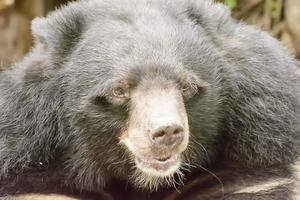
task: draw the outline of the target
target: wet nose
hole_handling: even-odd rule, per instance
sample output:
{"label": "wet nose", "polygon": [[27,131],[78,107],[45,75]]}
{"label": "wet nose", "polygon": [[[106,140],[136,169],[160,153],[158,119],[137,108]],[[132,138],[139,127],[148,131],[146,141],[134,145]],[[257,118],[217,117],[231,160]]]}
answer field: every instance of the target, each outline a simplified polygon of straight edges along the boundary
{"label": "wet nose", "polygon": [[167,147],[169,148],[178,145],[183,141],[184,135],[184,130],[182,126],[178,125],[174,124],[176,125],[169,125],[160,127],[155,130],[151,133],[151,140],[153,144],[158,145],[163,147]]}

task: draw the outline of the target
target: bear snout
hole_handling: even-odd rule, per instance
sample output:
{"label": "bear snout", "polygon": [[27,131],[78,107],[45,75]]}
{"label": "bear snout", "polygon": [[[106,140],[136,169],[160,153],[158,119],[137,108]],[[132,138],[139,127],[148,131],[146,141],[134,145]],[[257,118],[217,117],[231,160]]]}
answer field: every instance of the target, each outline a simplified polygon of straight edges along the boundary
{"label": "bear snout", "polygon": [[150,139],[151,143],[159,148],[173,148],[179,145],[183,141],[184,135],[184,129],[181,125],[177,124],[173,124],[171,125],[167,125],[159,127],[150,133]]}

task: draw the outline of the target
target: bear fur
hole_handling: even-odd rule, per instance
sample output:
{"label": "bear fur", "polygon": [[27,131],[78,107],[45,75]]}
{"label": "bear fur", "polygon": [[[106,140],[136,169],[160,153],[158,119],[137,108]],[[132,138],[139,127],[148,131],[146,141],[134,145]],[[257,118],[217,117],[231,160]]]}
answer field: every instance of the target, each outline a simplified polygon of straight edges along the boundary
{"label": "bear fur", "polygon": [[[136,183],[135,168],[126,146],[118,144],[121,131],[127,127],[130,112],[128,107],[114,105],[96,95],[105,93],[110,86],[125,75],[131,78],[146,77],[153,80],[157,76],[168,77],[180,70],[185,70],[204,82],[205,86],[184,101],[189,124],[189,143],[187,149],[183,152],[184,174],[204,168],[211,169],[224,163],[242,169],[260,168],[260,176],[270,174],[267,169],[277,170],[288,169],[299,156],[300,138],[300,79],[296,59],[275,39],[254,27],[246,25],[231,18],[229,10],[224,5],[204,0],[86,0],[68,4],[45,18],[38,18],[33,21],[32,29],[35,43],[30,53],[20,62],[0,74],[0,184],[5,185],[0,191],[1,196],[15,195],[23,192],[21,188],[14,190],[14,184],[40,173],[45,182],[27,188],[24,193],[41,192],[53,182],[58,182],[51,192],[69,188],[78,191],[99,192],[114,180],[126,180],[131,185],[143,186]],[[158,181],[152,188],[166,187],[168,183]],[[43,172],[51,172],[51,178]]]}

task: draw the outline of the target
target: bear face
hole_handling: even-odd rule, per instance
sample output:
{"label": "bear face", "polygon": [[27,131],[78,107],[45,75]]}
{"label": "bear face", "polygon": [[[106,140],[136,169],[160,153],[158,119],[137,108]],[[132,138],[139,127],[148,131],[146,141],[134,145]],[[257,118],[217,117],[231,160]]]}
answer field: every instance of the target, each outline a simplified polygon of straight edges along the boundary
{"label": "bear face", "polygon": [[[83,44],[74,55],[74,62],[72,59],[70,68],[80,73],[74,77],[70,77],[71,85],[67,94],[76,94],[67,98],[68,113],[72,113],[71,125],[74,142],[71,146],[73,154],[82,153],[82,145],[86,143],[86,154],[98,154],[94,156],[88,155],[84,159],[74,156],[78,165],[82,159],[81,165],[87,165],[95,160],[100,160],[104,157],[110,157],[110,160],[98,162],[92,167],[112,170],[111,174],[131,179],[136,186],[153,189],[168,182],[175,175],[181,175],[181,170],[209,162],[207,155],[216,153],[214,147],[215,138],[218,134],[215,127],[210,129],[205,127],[217,125],[217,120],[211,120],[218,108],[218,102],[216,98],[217,83],[208,83],[193,71],[191,65],[183,65],[179,61],[175,64],[177,57],[173,59],[172,64],[165,64],[165,56],[147,59],[142,56],[154,55],[155,48],[149,55],[147,48],[143,47],[145,51],[132,49],[131,55],[114,55],[119,58],[115,60],[111,52],[119,53],[119,49],[126,48],[126,39],[123,43],[120,39],[113,39],[119,44],[117,49],[110,49],[115,46],[106,48],[107,54],[103,53],[101,48],[90,57],[86,54],[84,59],[76,59],[85,52],[90,52],[89,48],[96,49],[92,43]],[[198,158],[191,161],[191,154],[186,150],[189,142],[191,147],[204,149],[193,156]],[[94,54],[100,59],[108,59],[112,61],[104,62],[105,66],[99,64],[85,62],[90,59],[95,59]],[[198,137],[202,137],[202,144],[197,143]],[[208,104],[216,105],[210,109],[206,108]],[[96,76],[91,79],[90,75],[89,69],[94,71],[91,76]],[[190,133],[189,127],[193,127],[194,133]],[[101,150],[104,146],[112,151]],[[191,109],[199,110],[195,115]],[[103,44],[100,37],[98,44]],[[195,119],[190,123],[188,118]],[[96,37],[86,37],[92,40]],[[138,62],[135,58],[143,59]],[[84,86],[84,90],[77,92]],[[90,169],[91,173],[93,173],[95,169]],[[195,144],[191,145],[194,138]],[[129,33],[128,37],[134,34]],[[189,110],[186,110],[187,103]],[[121,46],[122,42],[125,47]]]}
{"label": "bear face", "polygon": [[[212,76],[215,65],[222,65],[222,59],[216,59],[210,64],[211,57],[210,53],[214,45],[205,35],[199,39],[199,33],[187,22],[185,23],[172,18],[171,14],[165,16],[158,12],[144,14],[141,18],[133,17],[139,13],[128,14],[127,21],[114,17],[114,13],[108,13],[103,20],[89,22],[88,27],[82,31],[76,44],[63,67],[63,76],[66,96],[65,104],[70,124],[70,146],[66,165],[70,167],[70,179],[76,179],[79,185],[88,188],[99,188],[110,178],[124,178],[129,180],[138,187],[149,188],[153,189],[166,184],[175,176],[182,176],[183,169],[188,170],[194,166],[206,164],[214,159],[211,155],[216,154],[216,139],[218,135],[217,128],[218,93],[217,79]],[[157,15],[163,18],[158,24],[153,20]],[[204,70],[213,72],[204,72],[198,67],[198,63],[202,63]],[[200,50],[195,50],[195,46],[202,46]],[[82,171],[83,166],[89,166],[87,170]],[[81,22],[77,22],[83,27],[88,26]],[[162,141],[157,144],[155,137]],[[173,136],[168,136],[170,132],[174,132]],[[113,174],[106,178],[106,174]]]}
{"label": "bear face", "polygon": [[82,190],[99,191],[113,179],[123,179],[138,187],[152,190],[168,185],[174,186],[183,179],[184,174],[193,169],[209,167],[228,162],[245,168],[254,166],[261,167],[279,165],[289,165],[299,154],[299,128],[300,106],[299,77],[295,75],[297,71],[296,62],[276,41],[266,34],[236,22],[230,18],[228,10],[220,4],[214,4],[208,1],[149,1],[145,0],[133,1],[106,1],[91,0],[74,2],[44,18],[36,19],[32,27],[35,40],[35,45],[31,53],[12,70],[1,74],[0,89],[0,102],[2,106],[0,113],[1,148],[0,155],[1,176],[5,175],[11,170],[24,170],[33,163],[44,163],[58,162],[64,171],[62,179],[68,184]]}

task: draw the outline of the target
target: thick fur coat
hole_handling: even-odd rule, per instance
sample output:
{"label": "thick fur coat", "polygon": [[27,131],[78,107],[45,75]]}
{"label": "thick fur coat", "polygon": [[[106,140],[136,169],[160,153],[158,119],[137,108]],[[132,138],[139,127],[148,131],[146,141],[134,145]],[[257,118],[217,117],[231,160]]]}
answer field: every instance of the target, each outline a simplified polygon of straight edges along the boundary
{"label": "thick fur coat", "polygon": [[[192,171],[201,179],[207,173],[213,171],[223,185],[221,194],[211,194],[211,190],[220,191],[212,185],[210,189],[205,188],[201,181],[196,186],[199,199],[206,195],[206,199],[283,199],[295,199],[295,170],[291,167],[299,156],[300,138],[300,77],[297,62],[277,40],[254,27],[246,25],[231,18],[229,10],[223,5],[204,0],[87,0],[72,3],[52,13],[48,17],[35,19],[32,26],[35,44],[30,53],[20,62],[0,75],[0,193],[3,197],[34,193],[65,193],[69,194],[87,192],[100,193],[116,180],[121,180],[136,188],[156,189],[173,187]],[[116,105],[114,100],[107,98],[109,89],[119,80],[136,80],[137,86],[130,86],[132,90],[141,84],[147,92],[145,85],[157,85],[162,87],[167,82],[173,83],[173,77],[185,78],[185,74],[198,80],[196,85],[192,82],[187,82],[188,89],[194,90],[190,96],[182,94],[189,127],[189,142],[187,148],[182,154],[182,166],[177,172],[177,176],[170,179],[158,178],[153,179],[138,172],[126,145],[120,145],[120,134],[127,130],[134,105],[129,104]],[[183,191],[181,198],[179,194],[175,198],[189,199]],[[264,189],[254,188],[255,185]],[[164,89],[155,87],[160,91]]]}

